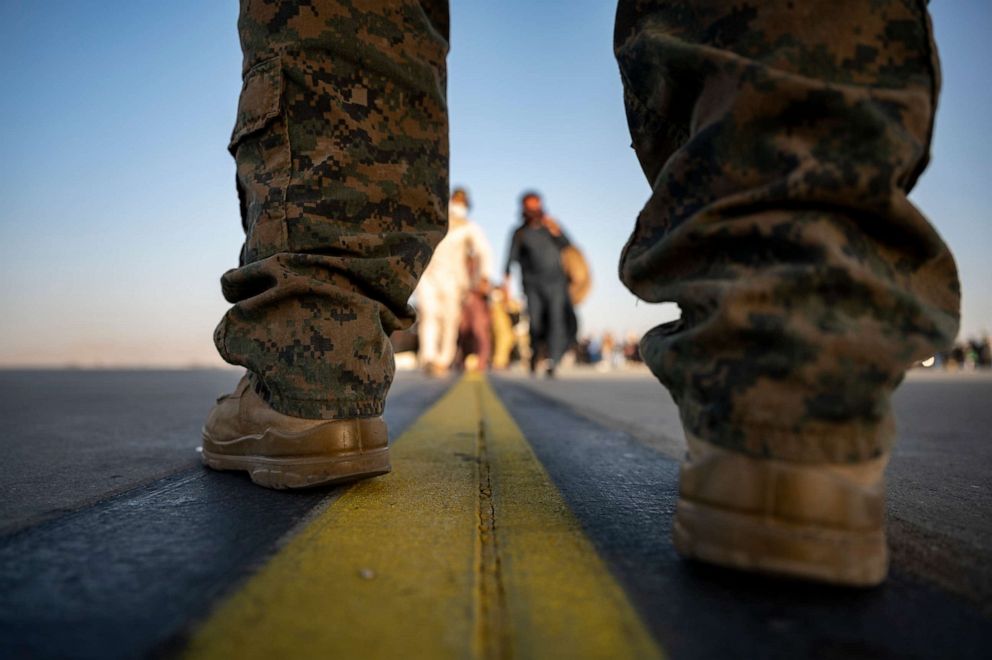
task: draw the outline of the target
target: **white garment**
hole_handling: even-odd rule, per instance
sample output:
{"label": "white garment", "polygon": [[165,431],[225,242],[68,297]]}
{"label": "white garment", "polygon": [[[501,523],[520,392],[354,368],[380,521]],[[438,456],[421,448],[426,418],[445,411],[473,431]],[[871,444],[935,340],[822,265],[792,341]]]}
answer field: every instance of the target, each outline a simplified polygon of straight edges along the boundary
{"label": "white garment", "polygon": [[469,259],[473,257],[477,263],[477,277],[492,280],[492,253],[489,243],[480,227],[469,220],[449,216],[449,231],[436,248],[432,258],[423,274],[421,281],[433,281],[434,285],[456,288],[464,292],[477,283],[471,279],[468,269]]}
{"label": "white garment", "polygon": [[422,280],[417,289],[418,312],[419,360],[422,366],[436,365],[448,368],[453,361],[457,350],[457,341],[461,315],[462,293],[449,287],[438,287],[431,281]]}
{"label": "white garment", "polygon": [[[449,231],[439,244],[419,283],[415,293],[418,305],[420,356],[421,365],[435,364],[445,367],[450,366],[455,357],[462,304],[465,294],[482,279],[492,279],[492,255],[489,243],[480,227],[456,213],[449,213]],[[474,259],[477,265],[477,273],[474,279],[469,272],[469,258]]]}

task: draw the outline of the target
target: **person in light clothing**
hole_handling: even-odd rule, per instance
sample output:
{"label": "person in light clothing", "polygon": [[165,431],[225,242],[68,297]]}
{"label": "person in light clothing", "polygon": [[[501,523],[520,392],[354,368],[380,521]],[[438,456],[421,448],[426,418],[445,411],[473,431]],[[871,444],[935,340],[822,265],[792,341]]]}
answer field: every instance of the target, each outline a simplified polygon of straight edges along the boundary
{"label": "person in light clothing", "polygon": [[463,303],[470,292],[479,289],[487,289],[492,273],[492,257],[489,243],[480,227],[467,218],[470,205],[467,193],[463,188],[455,188],[449,204],[449,222],[448,233],[438,246],[416,289],[419,317],[420,364],[430,374],[440,376],[446,373],[455,358]]}

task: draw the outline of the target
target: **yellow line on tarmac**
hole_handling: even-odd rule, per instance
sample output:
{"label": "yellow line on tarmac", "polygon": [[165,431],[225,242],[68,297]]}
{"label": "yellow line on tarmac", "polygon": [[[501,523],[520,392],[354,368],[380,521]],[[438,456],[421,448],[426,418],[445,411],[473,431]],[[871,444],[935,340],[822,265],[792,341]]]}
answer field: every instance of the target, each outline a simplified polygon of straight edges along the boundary
{"label": "yellow line on tarmac", "polygon": [[483,378],[464,378],[397,441],[392,451],[394,471],[388,476],[355,484],[307,526],[199,628],[187,652],[192,657],[479,658],[647,658],[661,655],[621,588],[614,581],[498,398]]}

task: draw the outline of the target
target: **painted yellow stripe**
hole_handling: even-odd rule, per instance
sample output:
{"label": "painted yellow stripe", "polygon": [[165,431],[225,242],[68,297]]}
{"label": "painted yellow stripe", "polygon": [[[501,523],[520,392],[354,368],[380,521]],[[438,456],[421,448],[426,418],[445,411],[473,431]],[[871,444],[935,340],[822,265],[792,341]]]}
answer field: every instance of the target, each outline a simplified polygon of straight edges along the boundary
{"label": "painted yellow stripe", "polygon": [[192,657],[479,658],[511,657],[648,658],[662,655],[622,591],[610,575],[504,407],[484,379],[466,377],[399,439],[392,450],[394,470],[389,476],[355,484],[297,535],[235,595],[223,603],[195,634],[188,650]]}

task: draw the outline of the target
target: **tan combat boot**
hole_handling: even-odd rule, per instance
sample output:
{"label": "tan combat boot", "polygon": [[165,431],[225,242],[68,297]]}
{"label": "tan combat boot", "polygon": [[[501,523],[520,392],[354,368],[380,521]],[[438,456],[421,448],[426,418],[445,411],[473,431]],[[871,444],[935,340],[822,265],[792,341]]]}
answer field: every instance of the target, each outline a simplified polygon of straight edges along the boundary
{"label": "tan combat boot", "polygon": [[331,420],[309,419],[288,416],[275,411],[255,391],[246,375],[231,394],[220,397],[209,415],[202,432],[202,460],[205,465],[217,470],[247,470],[255,484],[271,488],[299,488],[347,481],[380,475],[390,471],[387,427],[382,417]]}
{"label": "tan combat boot", "polygon": [[754,458],[690,437],[688,455],[681,468],[680,489],[673,530],[675,547],[682,556],[734,568],[852,586],[873,586],[883,581],[887,573],[888,556],[884,530],[884,469],[889,456],[855,464],[808,464]]}

